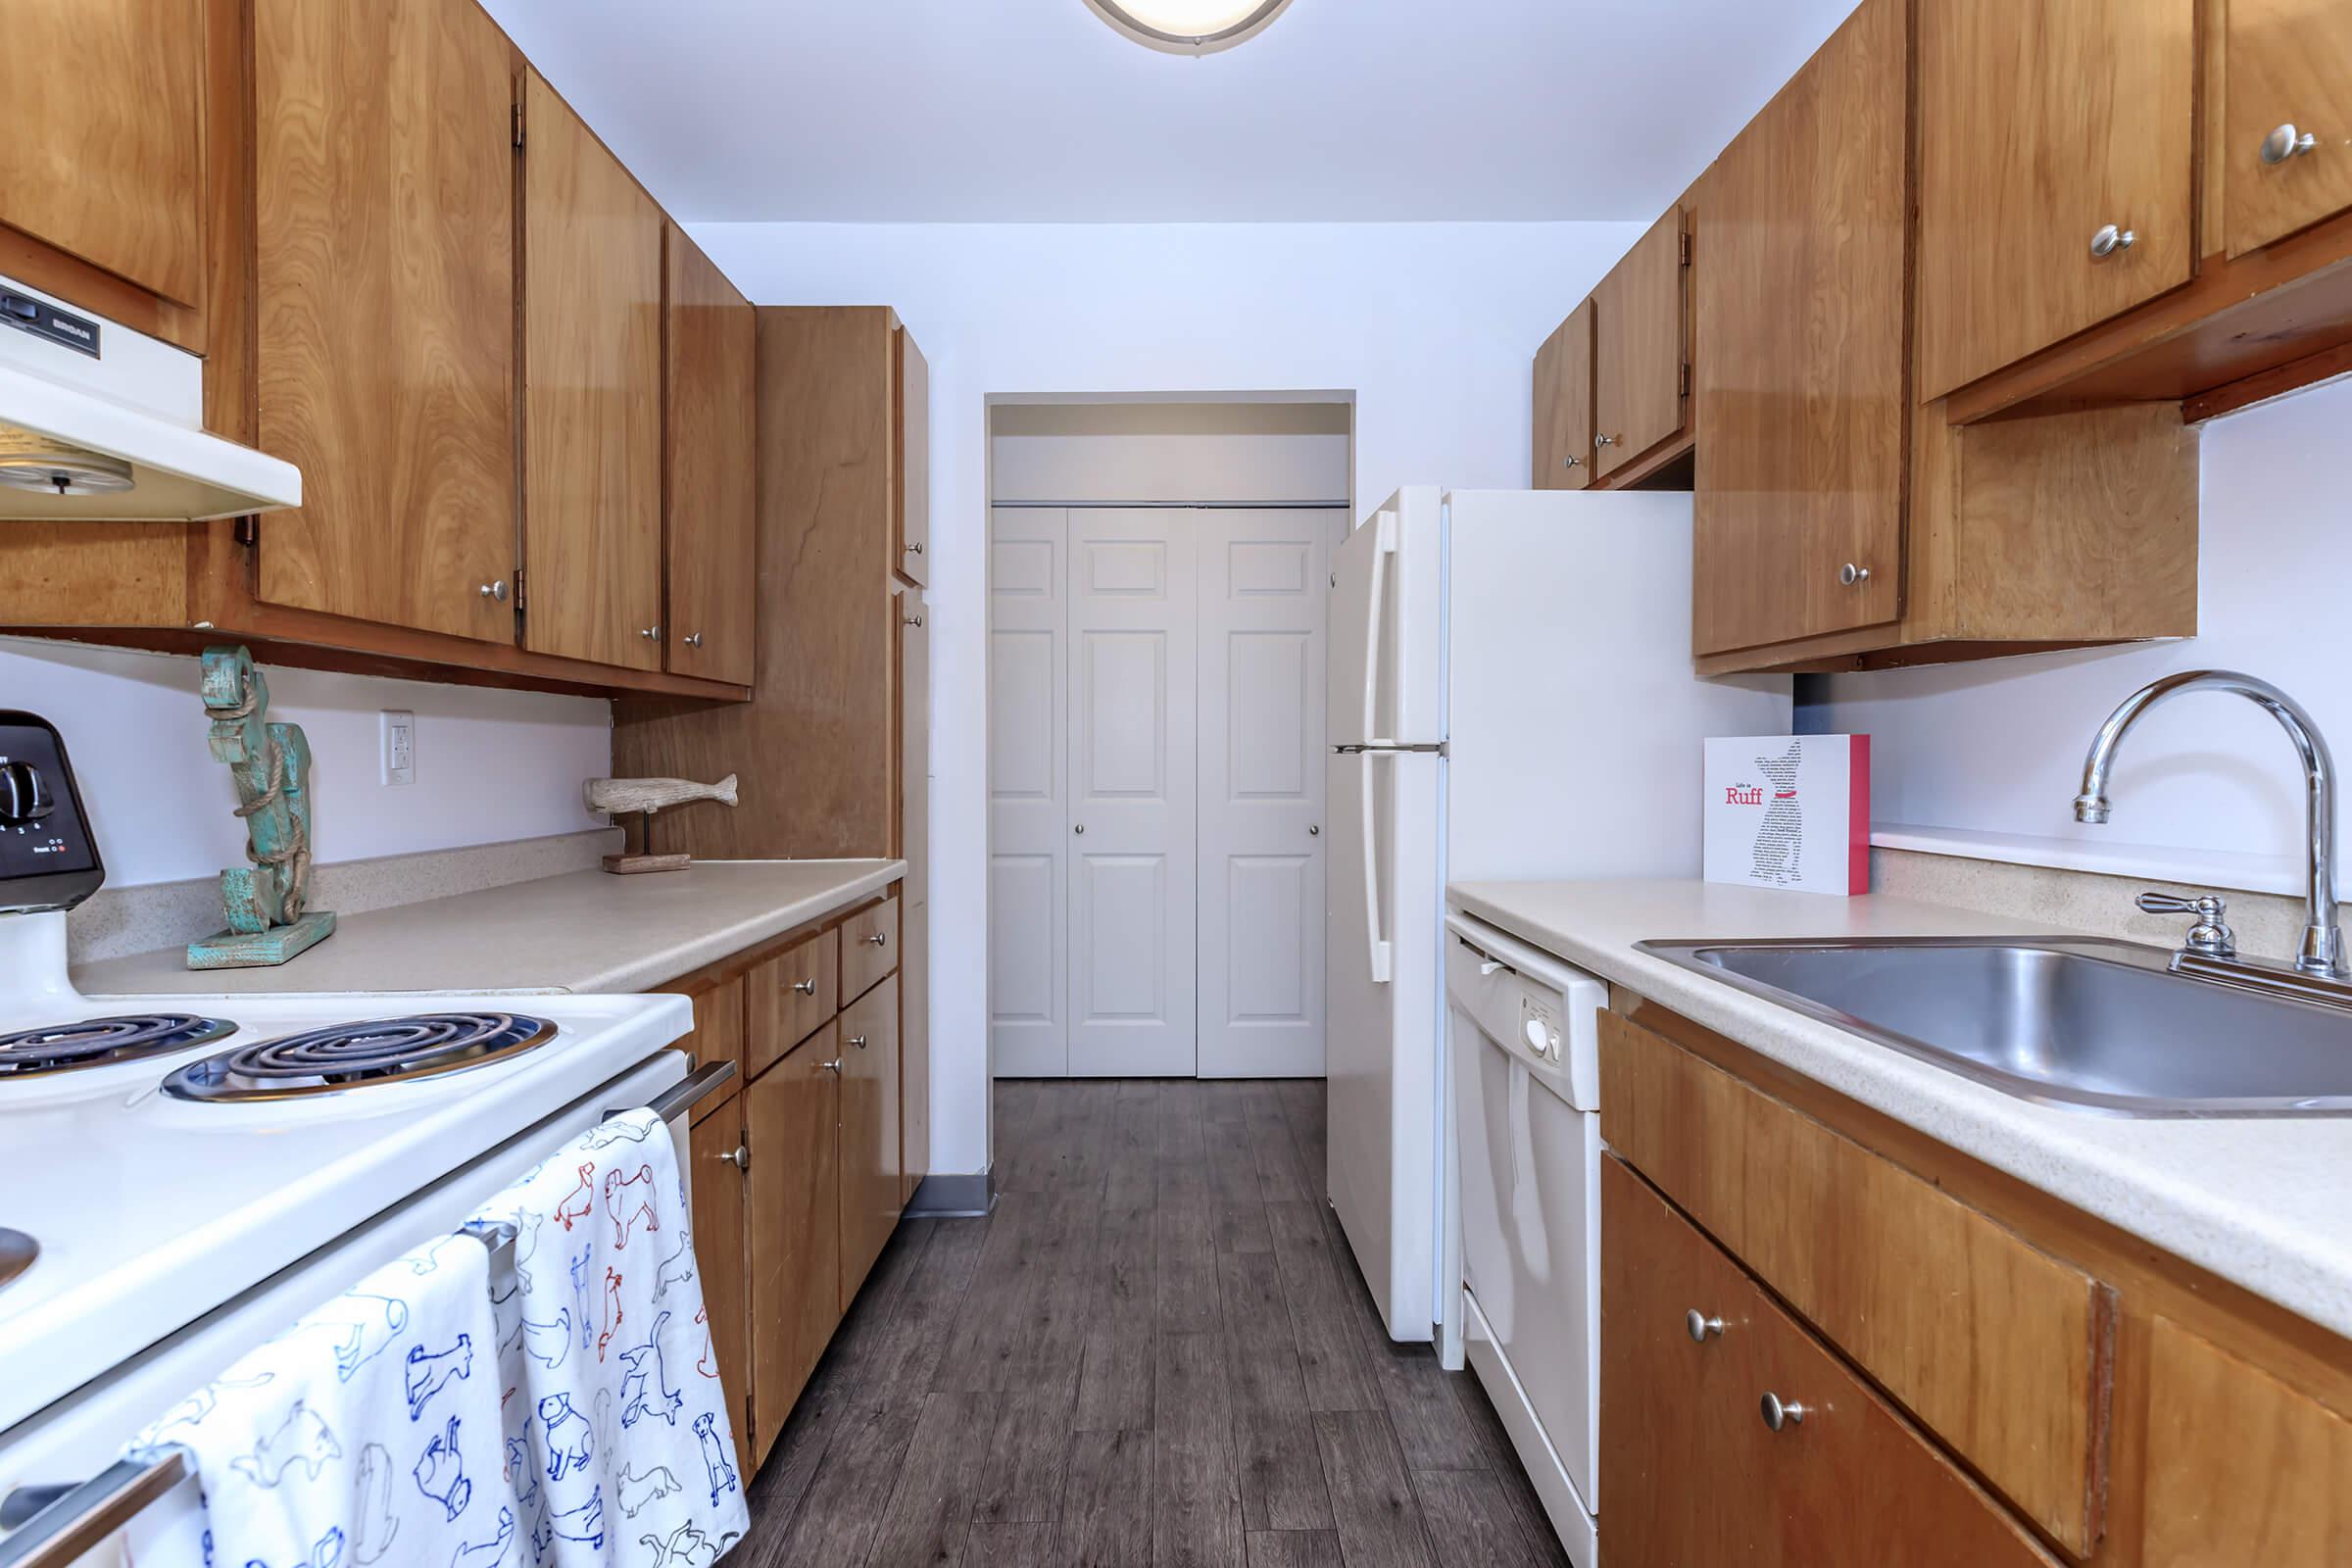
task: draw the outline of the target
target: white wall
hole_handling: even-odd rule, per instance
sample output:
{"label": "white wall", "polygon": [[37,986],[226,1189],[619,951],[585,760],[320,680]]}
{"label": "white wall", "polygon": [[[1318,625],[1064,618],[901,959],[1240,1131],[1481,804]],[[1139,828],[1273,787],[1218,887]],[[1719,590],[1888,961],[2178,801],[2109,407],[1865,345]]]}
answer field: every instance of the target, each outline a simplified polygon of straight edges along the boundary
{"label": "white wall", "polygon": [[[580,801],[582,780],[611,772],[610,704],[600,700],[264,667],[270,694],[270,718],[301,723],[314,752],[315,860],[330,862],[567,832],[605,825]],[[110,887],[204,877],[244,861],[245,826],[230,813],[238,801],[227,768],[210,758],[196,659],[16,639],[0,642],[0,706],[34,711],[61,729],[106,863]],[[416,781],[397,788],[380,784],[378,711],[410,710],[416,719]]]}
{"label": "white wall", "polygon": [[2213,422],[2203,431],[2199,636],[2178,643],[1830,678],[1826,706],[1809,715],[1818,728],[1873,734],[1873,816],[1881,829],[1929,828],[1925,841],[1967,853],[2268,891],[2300,891],[2302,771],[2275,721],[2242,700],[2210,694],[2177,699],[2145,715],[2121,747],[2111,783],[2112,822],[2103,828],[2075,824],[2071,810],[2086,745],[2113,706],[2145,682],[2178,668],[2239,668],[2278,683],[2307,707],[2339,747],[2352,749],[2352,380],[2342,381]]}
{"label": "white wall", "polygon": [[1353,391],[1356,408],[1355,496],[1369,504],[1408,481],[1490,487],[1526,484],[1530,458],[1530,361],[1541,341],[1641,231],[1641,224],[830,225],[696,223],[694,239],[757,303],[895,305],[932,366],[933,867],[933,1170],[974,1172],[987,1160],[986,946],[985,400],[990,394],[1328,389]]}
{"label": "white wall", "polygon": [[995,502],[1255,501],[1319,503],[1349,500],[1352,457],[1351,410],[1345,402],[1000,405],[992,413],[989,482]]}

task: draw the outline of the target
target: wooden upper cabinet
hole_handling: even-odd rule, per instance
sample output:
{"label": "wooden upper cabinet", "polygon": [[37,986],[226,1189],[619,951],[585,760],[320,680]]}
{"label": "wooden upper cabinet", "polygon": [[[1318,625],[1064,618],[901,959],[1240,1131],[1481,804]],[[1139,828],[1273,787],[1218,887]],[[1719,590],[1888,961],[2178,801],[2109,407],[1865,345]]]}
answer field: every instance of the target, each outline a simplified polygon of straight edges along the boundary
{"label": "wooden upper cabinet", "polygon": [[2190,280],[2197,249],[2192,224],[2196,0],[1921,0],[1919,10],[1920,398],[1932,400]]}
{"label": "wooden upper cabinet", "polygon": [[671,671],[749,685],[756,671],[757,324],[754,310],[712,263],[673,224],[667,232],[667,319],[665,383],[667,623],[663,630]]}
{"label": "wooden upper cabinet", "polygon": [[1684,281],[1688,251],[1680,209],[1663,217],[1603,278],[1592,294],[1593,384],[1592,409],[1594,478],[1602,478],[1685,429],[1686,300]]}
{"label": "wooden upper cabinet", "polygon": [[523,73],[524,643],[533,651],[646,670],[662,668],[662,270],[664,220],[658,206],[535,71]]}
{"label": "wooden upper cabinet", "polygon": [[2227,251],[2232,258],[2352,207],[2352,9],[2338,0],[2229,0],[2223,45],[2227,77],[2225,142],[2222,151]]}
{"label": "wooden upper cabinet", "polygon": [[1582,490],[1590,483],[1593,473],[1592,417],[1594,328],[1594,305],[1590,296],[1570,314],[1539,350],[1534,363],[1534,440],[1532,482],[1538,490]]}
{"label": "wooden upper cabinet", "polygon": [[0,15],[0,222],[180,306],[200,307],[206,288],[204,82],[207,56],[205,0],[11,0]]}
{"label": "wooden upper cabinet", "polygon": [[[1709,175],[1702,218],[1706,256],[1694,278],[1697,354],[1693,371],[1699,440],[1695,466],[1694,652],[1704,655],[1881,624],[1898,615],[1905,510],[1907,208],[1905,165],[1907,24],[1905,0],[1866,0],[1727,149]],[[1605,300],[1601,319],[1603,385],[1608,342]]]}
{"label": "wooden upper cabinet", "polygon": [[399,626],[511,643],[514,636],[514,309],[511,51],[500,29],[473,4],[396,0],[355,8],[336,0],[254,0],[259,425],[261,446],[302,468],[305,506],[262,518],[255,590],[263,602]]}
{"label": "wooden upper cabinet", "polygon": [[904,325],[893,324],[893,532],[897,573],[919,586],[928,582],[930,538],[929,523],[930,494],[928,465],[930,425],[930,375],[927,361]]}
{"label": "wooden upper cabinet", "polygon": [[2226,1562],[2260,1564],[2265,1568],[2316,1568],[2352,1562],[2352,1420],[2173,1322],[2160,1316],[2153,1322],[2143,1557],[2146,1568],[2198,1568]]}

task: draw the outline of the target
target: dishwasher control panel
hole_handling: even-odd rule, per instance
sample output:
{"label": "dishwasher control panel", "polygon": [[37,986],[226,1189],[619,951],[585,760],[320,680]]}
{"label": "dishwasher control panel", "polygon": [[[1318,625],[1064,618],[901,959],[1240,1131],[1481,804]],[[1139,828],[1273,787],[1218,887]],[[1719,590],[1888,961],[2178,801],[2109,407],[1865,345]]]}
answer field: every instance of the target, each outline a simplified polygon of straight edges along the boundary
{"label": "dishwasher control panel", "polygon": [[1522,1043],[1534,1054],[1553,1063],[1559,1062],[1563,1037],[1560,1007],[1557,997],[1522,990],[1519,1001]]}

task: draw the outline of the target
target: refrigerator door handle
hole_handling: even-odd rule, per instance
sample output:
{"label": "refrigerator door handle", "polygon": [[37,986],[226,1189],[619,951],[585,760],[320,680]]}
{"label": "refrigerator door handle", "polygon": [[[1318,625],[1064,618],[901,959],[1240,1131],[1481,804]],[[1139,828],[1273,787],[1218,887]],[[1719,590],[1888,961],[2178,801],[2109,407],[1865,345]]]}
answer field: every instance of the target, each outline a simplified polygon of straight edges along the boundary
{"label": "refrigerator door handle", "polygon": [[1373,983],[1386,985],[1391,982],[1392,944],[1384,938],[1377,866],[1378,825],[1375,818],[1374,763],[1396,754],[1375,750],[1364,752],[1359,776],[1362,834],[1361,860],[1365,906],[1369,975]]}
{"label": "refrigerator door handle", "polygon": [[1370,571],[1360,734],[1377,745],[1377,695],[1389,559],[1397,549],[1397,514],[1385,510],[1376,514],[1374,551]]}

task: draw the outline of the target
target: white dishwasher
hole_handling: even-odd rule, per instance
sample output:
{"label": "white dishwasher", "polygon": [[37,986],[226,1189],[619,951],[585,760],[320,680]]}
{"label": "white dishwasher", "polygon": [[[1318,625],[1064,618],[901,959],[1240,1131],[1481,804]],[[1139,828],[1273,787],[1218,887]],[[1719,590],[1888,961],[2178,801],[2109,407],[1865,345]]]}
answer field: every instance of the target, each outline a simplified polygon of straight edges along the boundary
{"label": "white dishwasher", "polygon": [[1452,911],[1447,918],[1446,968],[1454,1152],[1452,1182],[1462,1282],[1460,1329],[1466,1359],[1489,1394],[1570,1558],[1582,1568],[1595,1564],[1599,1285],[1599,1158],[1597,1014],[1606,1002],[1606,985],[1476,919]]}

